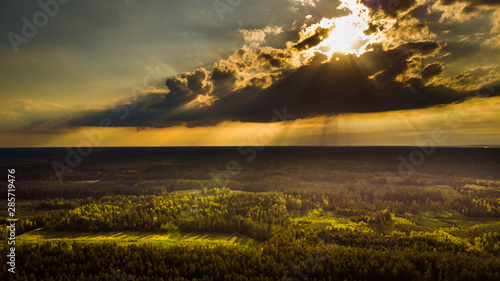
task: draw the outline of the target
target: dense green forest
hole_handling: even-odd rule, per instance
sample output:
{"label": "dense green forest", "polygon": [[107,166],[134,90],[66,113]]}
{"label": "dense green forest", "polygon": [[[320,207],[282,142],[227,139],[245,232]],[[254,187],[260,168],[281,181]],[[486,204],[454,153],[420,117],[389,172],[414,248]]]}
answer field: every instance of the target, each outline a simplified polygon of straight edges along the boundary
{"label": "dense green forest", "polygon": [[[398,174],[398,155],[407,155],[410,149],[369,149],[269,148],[252,161],[248,161],[234,149],[204,149],[189,152],[172,149],[162,153],[132,149],[125,154],[114,151],[98,151],[59,182],[46,164],[63,157],[64,153],[33,151],[40,154],[35,164],[33,153],[10,158],[18,174],[16,186],[18,221],[16,227],[17,271],[15,275],[7,272],[6,255],[9,249],[6,243],[0,244],[2,267],[0,280],[342,280],[500,280],[500,154],[498,150],[464,149],[439,149],[409,176]],[[164,235],[169,244],[155,243],[146,239],[90,240],[78,239],[88,233],[101,233],[108,236],[136,233]],[[186,245],[175,240],[190,234],[208,233],[222,237],[246,237],[253,243],[209,243],[202,238]],[[226,163],[239,160],[240,170],[233,172]],[[7,230],[4,216],[1,231],[2,237],[6,238]],[[74,238],[59,238],[61,234],[74,233]],[[0,166],[8,168],[3,157]]]}

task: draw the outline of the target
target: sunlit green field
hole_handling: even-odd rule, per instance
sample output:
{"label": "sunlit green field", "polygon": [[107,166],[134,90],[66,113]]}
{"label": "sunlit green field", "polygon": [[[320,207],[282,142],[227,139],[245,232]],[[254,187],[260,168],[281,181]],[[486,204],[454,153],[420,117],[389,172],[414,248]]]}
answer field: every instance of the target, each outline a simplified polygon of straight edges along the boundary
{"label": "sunlit green field", "polygon": [[92,243],[112,242],[122,246],[133,244],[141,244],[146,243],[160,247],[179,246],[195,246],[199,245],[214,246],[237,246],[246,247],[258,245],[259,243],[249,238],[239,235],[226,235],[207,233],[188,233],[184,234],[178,233],[144,232],[133,231],[117,232],[100,232],[52,231],[41,230],[23,234],[18,240],[21,245],[25,243],[65,242]]}

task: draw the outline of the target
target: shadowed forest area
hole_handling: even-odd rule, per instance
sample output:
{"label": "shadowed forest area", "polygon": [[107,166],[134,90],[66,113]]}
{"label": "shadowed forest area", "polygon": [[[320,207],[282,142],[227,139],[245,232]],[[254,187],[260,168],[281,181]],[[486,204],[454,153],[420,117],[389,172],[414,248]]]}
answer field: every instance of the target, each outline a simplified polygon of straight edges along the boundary
{"label": "shadowed forest area", "polygon": [[[53,168],[54,161],[67,166],[68,149],[60,148],[0,149],[2,170],[16,169],[16,256],[16,280],[474,280],[500,280],[500,148],[437,148],[416,163],[411,153],[421,148],[370,148],[270,147],[239,149],[235,147],[187,147],[183,148],[96,148],[73,168],[58,175]],[[2,243],[0,247],[2,266],[1,280],[9,280],[6,258],[8,244]],[[8,235],[6,212],[3,212],[1,233],[4,238]],[[2,184],[1,196],[6,200],[7,184]]]}

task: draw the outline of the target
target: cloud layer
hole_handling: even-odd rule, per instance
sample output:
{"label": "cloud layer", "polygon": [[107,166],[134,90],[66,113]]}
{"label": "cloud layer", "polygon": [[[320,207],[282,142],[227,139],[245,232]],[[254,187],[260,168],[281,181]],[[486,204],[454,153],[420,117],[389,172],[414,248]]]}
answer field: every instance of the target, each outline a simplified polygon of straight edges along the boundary
{"label": "cloud layer", "polygon": [[[165,82],[167,92],[150,92],[134,101],[102,110],[88,111],[50,123],[66,127],[81,127],[98,126],[104,118],[113,119],[113,126],[162,128],[182,125],[188,127],[213,126],[225,121],[244,122],[269,122],[274,108],[281,110],[286,107],[288,112],[302,119],[346,113],[367,113],[422,108],[459,102],[485,92],[491,97],[500,94],[500,72],[497,64],[470,67],[464,63],[464,70],[457,66],[458,58],[468,55],[472,49],[488,48],[492,53],[500,46],[497,41],[498,1],[452,0],[433,1],[417,0],[364,0],[359,2],[344,0],[340,10],[348,16],[357,16],[366,26],[356,40],[358,53],[334,53],[325,51],[325,39],[335,45],[335,38],[329,39],[332,31],[339,27],[343,16],[337,16],[315,20],[311,15],[287,28],[275,25],[266,25],[260,28],[238,28],[239,38],[243,37],[245,44],[226,58],[215,62],[211,67],[204,67],[168,78]],[[490,23],[487,33],[469,34],[458,42],[439,41],[452,32],[450,26],[451,22],[465,22],[478,13],[486,14]],[[295,33],[296,37],[280,47],[265,46],[268,36],[282,34],[288,36]],[[296,1],[302,9],[324,5],[322,1]],[[438,28],[429,22],[438,22],[445,27]],[[482,37],[488,38],[479,44],[475,41]],[[359,22],[349,22],[359,29]]]}
{"label": "cloud layer", "polygon": [[[292,51],[266,48],[241,49],[233,54],[234,61],[226,60],[218,62],[212,70],[201,69],[167,79],[166,84],[170,91],[166,94],[154,94],[148,95],[130,110],[130,114],[122,120],[116,117],[115,126],[158,127],[167,127],[181,125],[191,127],[215,125],[224,121],[259,122],[269,122],[274,107],[280,109],[286,106],[289,112],[303,119],[323,115],[329,116],[341,113],[364,113],[428,107],[435,105],[453,103],[475,95],[474,91],[467,88],[448,87],[444,85],[427,85],[427,81],[439,75],[444,67],[440,64],[416,65],[414,62],[433,55],[441,49],[438,43],[428,41],[403,44],[387,51],[380,46],[373,46],[372,50],[360,56],[350,55],[333,57],[325,63],[325,55],[318,53],[303,65],[294,69]],[[111,109],[107,111],[96,112],[82,118],[76,118],[68,121],[67,126],[98,126],[101,119],[119,115],[116,110]],[[409,71],[416,68],[421,70],[418,77],[405,76]],[[494,93],[498,92],[500,88],[496,87]]]}

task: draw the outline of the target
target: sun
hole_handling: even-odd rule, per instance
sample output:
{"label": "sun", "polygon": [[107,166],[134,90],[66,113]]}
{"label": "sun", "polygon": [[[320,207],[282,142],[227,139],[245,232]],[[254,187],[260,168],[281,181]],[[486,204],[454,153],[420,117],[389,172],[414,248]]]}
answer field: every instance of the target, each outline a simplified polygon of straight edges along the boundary
{"label": "sun", "polygon": [[324,42],[326,48],[328,53],[348,53],[352,51],[355,43],[359,38],[358,34],[359,32],[353,24],[345,21],[341,21],[336,24],[334,28],[330,33],[328,38]]}
{"label": "sun", "polygon": [[377,39],[374,35],[366,34],[364,31],[368,29],[368,24],[370,17],[366,8],[356,0],[341,0],[341,4],[337,9],[345,9],[351,12],[348,15],[329,19],[323,18],[319,24],[320,28],[327,28],[331,29],[328,35],[313,51],[318,51],[326,55],[331,58],[333,54],[353,54],[358,56],[364,53],[368,45],[377,41]]}

